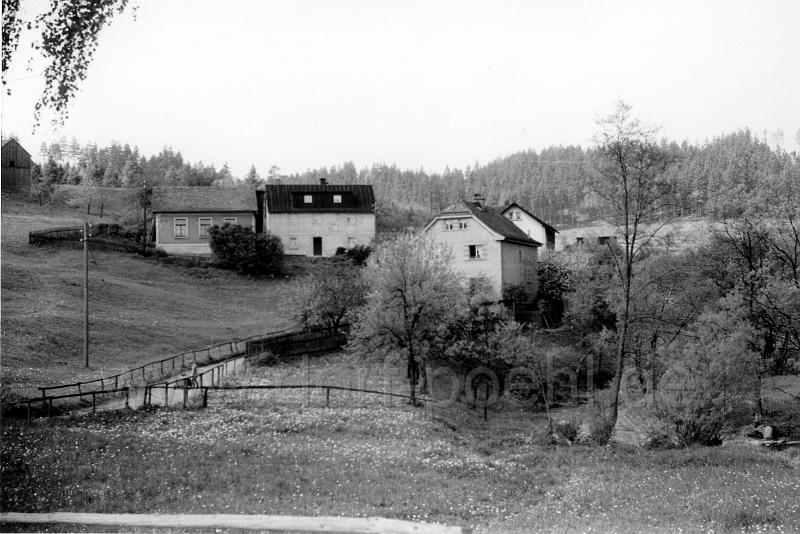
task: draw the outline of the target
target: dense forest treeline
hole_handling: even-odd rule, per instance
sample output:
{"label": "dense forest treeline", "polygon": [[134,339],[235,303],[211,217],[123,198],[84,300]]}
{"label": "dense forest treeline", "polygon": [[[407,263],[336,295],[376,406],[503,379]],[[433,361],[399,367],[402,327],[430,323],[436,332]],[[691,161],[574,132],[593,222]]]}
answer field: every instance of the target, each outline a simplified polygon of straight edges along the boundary
{"label": "dense forest treeline", "polygon": [[[559,227],[569,227],[594,218],[597,201],[587,184],[595,149],[577,146],[554,146],[539,151],[529,150],[463,169],[446,169],[441,173],[428,173],[423,170],[400,169],[396,165],[378,164],[358,170],[352,162],[288,175],[273,166],[263,178],[253,165],[245,177],[233,177],[226,163],[219,171],[212,165],[185,162],[180,152],[168,147],[148,158],[126,144],[113,143],[109,146],[83,145],[74,140],[42,145],[39,156],[44,163],[35,172],[42,187],[63,183],[112,187],[134,187],[146,182],[150,185],[234,186],[239,184],[284,183],[316,183],[323,177],[330,183],[372,184],[375,188],[379,211],[391,226],[417,226],[446,206],[480,192],[491,205],[515,201],[531,209],[535,214]],[[776,183],[800,179],[800,155],[773,147],[746,130],[715,138],[702,145],[662,141],[662,146],[674,155],[674,160],[665,177],[671,196],[667,216],[697,215],[719,218],[734,216],[744,211],[751,198],[762,198]]]}

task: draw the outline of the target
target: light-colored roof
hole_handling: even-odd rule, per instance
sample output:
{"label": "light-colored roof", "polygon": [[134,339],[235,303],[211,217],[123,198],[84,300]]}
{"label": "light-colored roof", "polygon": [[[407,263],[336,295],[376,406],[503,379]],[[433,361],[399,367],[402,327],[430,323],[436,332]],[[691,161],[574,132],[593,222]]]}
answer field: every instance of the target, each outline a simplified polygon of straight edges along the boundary
{"label": "light-colored roof", "polygon": [[255,189],[248,187],[233,188],[192,186],[183,186],[181,187],[157,187],[153,189],[151,204],[153,212],[190,213],[221,212],[257,212],[257,198]]}

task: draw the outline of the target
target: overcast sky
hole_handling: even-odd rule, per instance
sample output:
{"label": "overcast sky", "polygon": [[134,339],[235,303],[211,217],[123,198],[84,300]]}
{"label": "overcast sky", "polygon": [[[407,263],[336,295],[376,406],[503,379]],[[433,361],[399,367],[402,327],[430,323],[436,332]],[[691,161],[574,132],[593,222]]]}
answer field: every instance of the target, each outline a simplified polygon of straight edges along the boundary
{"label": "overcast sky", "polygon": [[9,76],[12,97],[3,96],[2,127],[4,134],[15,133],[35,156],[42,141],[64,136],[105,145],[113,139],[138,146],[146,156],[167,145],[181,151],[186,160],[230,166],[235,176],[243,176],[252,162],[263,176],[272,164],[289,173],[353,160],[358,168],[379,162],[432,171],[483,163],[519,150],[559,144],[591,145],[595,116],[608,113],[619,98],[633,105],[635,112],[660,125],[667,138],[701,142],[717,135],[748,127],[758,136],[784,130],[784,148],[799,149],[795,136],[800,128],[800,1],[523,1],[483,2],[459,1],[132,0],[138,7],[136,21],[129,9],[102,32],[96,56],[64,127],[56,132],[46,123],[32,136],[33,105],[42,85],[41,66],[27,72],[24,45]]}

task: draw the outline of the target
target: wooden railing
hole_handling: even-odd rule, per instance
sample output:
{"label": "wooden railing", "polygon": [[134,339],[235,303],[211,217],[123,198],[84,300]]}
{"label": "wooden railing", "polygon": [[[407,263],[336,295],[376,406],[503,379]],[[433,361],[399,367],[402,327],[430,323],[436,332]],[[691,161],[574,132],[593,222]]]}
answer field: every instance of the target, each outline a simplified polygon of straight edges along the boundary
{"label": "wooden railing", "polygon": [[3,403],[4,410],[13,409],[14,406],[25,406],[26,410],[26,417],[29,423],[31,421],[33,405],[41,403],[40,409],[44,412],[46,410],[47,416],[51,418],[54,414],[54,408],[53,401],[58,400],[77,397],[82,400],[85,397],[90,397],[92,405],[92,412],[97,411],[97,400],[98,396],[103,396],[124,393],[125,399],[125,408],[130,407],[130,392],[132,388],[126,387],[107,390],[95,390],[84,393],[76,393],[60,395],[46,396],[41,398],[29,399],[18,401]]}
{"label": "wooden railing", "polygon": [[42,397],[46,397],[48,392],[70,388],[74,388],[78,394],[88,393],[93,386],[103,390],[106,385],[112,385],[116,389],[124,385],[130,386],[146,384],[154,379],[153,374],[157,372],[157,379],[166,373],[184,370],[192,365],[243,354],[248,351],[248,343],[254,341],[281,335],[291,331],[287,329],[278,331],[255,335],[242,339],[229,341],[201,349],[186,352],[149,362],[117,374],[90,380],[76,382],[54,386],[43,386],[39,387]]}

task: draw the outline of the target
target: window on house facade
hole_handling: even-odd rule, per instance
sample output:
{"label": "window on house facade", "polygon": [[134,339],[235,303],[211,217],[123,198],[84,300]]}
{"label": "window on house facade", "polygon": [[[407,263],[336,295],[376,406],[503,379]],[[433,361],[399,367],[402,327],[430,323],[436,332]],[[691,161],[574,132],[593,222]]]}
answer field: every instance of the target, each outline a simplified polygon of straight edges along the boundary
{"label": "window on house facade", "polygon": [[293,237],[290,237],[289,242],[289,248],[292,249],[297,249],[297,239]]}
{"label": "window on house facade", "polygon": [[314,217],[313,215],[312,222],[314,224],[321,224],[322,222],[322,217],[317,215],[315,215]]}
{"label": "window on house facade", "polygon": [[522,250],[520,250],[518,251],[519,257],[519,261],[522,262],[523,262],[523,254]]}
{"label": "window on house facade", "polygon": [[355,217],[353,216],[347,216],[346,218],[346,222],[349,224],[353,224],[355,220]]}
{"label": "window on house facade", "polygon": [[238,223],[238,218],[236,217],[224,217],[223,220],[223,225],[237,225]]}
{"label": "window on house facade", "polygon": [[212,225],[212,218],[208,217],[200,217],[199,220],[199,238],[209,238],[209,231]]}
{"label": "window on house facade", "polygon": [[291,215],[290,217],[290,221],[292,224],[296,224],[298,220],[296,215]]}
{"label": "window on house facade", "polygon": [[177,218],[177,216],[174,220],[174,238],[188,238],[188,222],[187,218]]}
{"label": "window on house facade", "polygon": [[468,229],[469,227],[469,221],[467,220],[461,220],[463,221],[459,221],[459,229],[464,230]]}
{"label": "window on house facade", "polygon": [[457,227],[457,222],[452,220],[448,220],[444,222],[444,226],[446,231],[455,230]]}
{"label": "window on house facade", "polygon": [[336,204],[341,204],[342,202],[342,195],[338,195],[337,194],[333,195],[333,203]]}
{"label": "window on house facade", "polygon": [[485,257],[484,251],[482,245],[467,245],[467,255],[470,260],[476,260]]}
{"label": "window on house facade", "polygon": [[304,194],[303,199],[304,204],[311,204],[312,202],[312,195],[305,195]]}
{"label": "window on house facade", "polygon": [[352,248],[356,245],[356,241],[355,238],[351,237],[348,237],[347,240],[347,246],[348,248]]}

